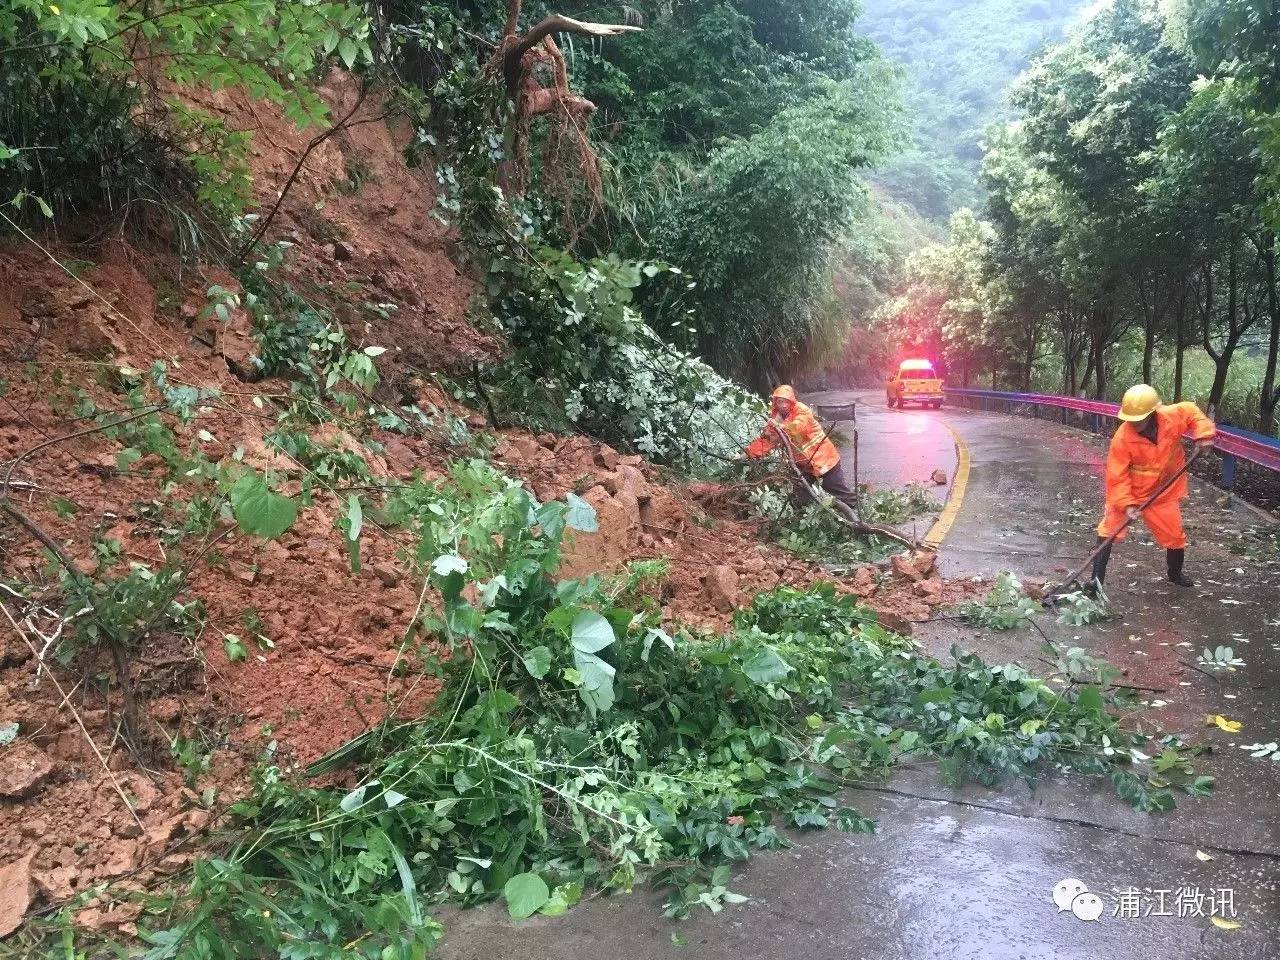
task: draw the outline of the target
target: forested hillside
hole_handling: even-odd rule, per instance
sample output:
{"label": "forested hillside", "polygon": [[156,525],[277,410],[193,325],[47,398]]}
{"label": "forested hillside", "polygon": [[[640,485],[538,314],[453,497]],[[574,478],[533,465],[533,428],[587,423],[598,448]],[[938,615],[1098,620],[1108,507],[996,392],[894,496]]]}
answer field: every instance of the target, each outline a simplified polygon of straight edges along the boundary
{"label": "forested hillside", "polygon": [[1060,38],[1066,26],[1089,5],[1082,0],[865,0],[862,26],[889,59],[904,66],[904,97],[912,128],[911,146],[874,176],[889,194],[939,226],[958,208],[980,204],[983,194],[977,175],[982,155],[981,142],[987,126],[1008,111],[1008,87],[1042,46]]}
{"label": "forested hillside", "polygon": [[1022,389],[1035,388],[1114,399],[1132,382],[1152,382],[1169,398],[1193,398],[1229,423],[1273,433],[1279,399],[1280,304],[1275,249],[1279,171],[1280,38],[1274,7],[1248,1],[1160,4],[1146,0],[1118,0],[1097,11],[1065,41],[1039,56],[1010,92],[1017,116],[990,132],[981,175],[990,199],[975,213],[965,209],[952,217],[947,243],[922,250],[909,261],[902,288],[880,316],[902,339],[945,357],[955,380]]}

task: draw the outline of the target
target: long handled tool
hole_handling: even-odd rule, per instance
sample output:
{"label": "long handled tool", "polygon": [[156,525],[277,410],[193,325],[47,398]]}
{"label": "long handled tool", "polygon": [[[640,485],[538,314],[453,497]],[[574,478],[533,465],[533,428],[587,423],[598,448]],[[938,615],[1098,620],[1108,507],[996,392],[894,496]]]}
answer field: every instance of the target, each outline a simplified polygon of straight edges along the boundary
{"label": "long handled tool", "polygon": [[[1111,546],[1124,531],[1135,521],[1127,515],[1119,528],[1111,535],[1099,543],[1078,568],[1056,587],[1045,590],[1043,603],[1050,606],[1062,595],[1079,591],[1086,587],[1079,579],[1092,565],[1095,559]],[[1203,451],[1198,446],[1180,468],[1163,481],[1149,497],[1137,507],[1139,515],[1146,510],[1180,478],[1187,472]]]}

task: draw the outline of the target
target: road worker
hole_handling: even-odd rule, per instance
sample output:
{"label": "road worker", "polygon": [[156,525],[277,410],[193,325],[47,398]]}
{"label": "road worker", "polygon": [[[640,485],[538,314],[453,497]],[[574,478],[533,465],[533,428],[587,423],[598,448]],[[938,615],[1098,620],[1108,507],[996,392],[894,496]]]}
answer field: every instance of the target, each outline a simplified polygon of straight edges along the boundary
{"label": "road worker", "polygon": [[747,456],[757,460],[780,446],[785,456],[790,456],[801,471],[819,482],[823,489],[833,497],[840,512],[850,519],[856,519],[857,493],[844,479],[840,454],[810,408],[796,399],[792,386],[782,385],[773,390],[771,411],[763,432],[746,449]]}
{"label": "road worker", "polygon": [[[1118,417],[1121,422],[1110,443],[1105,472],[1106,510],[1096,530],[1100,542],[1120,530],[1119,539],[1125,538],[1121,527],[1125,520],[1143,519],[1156,542],[1166,550],[1168,580],[1182,587],[1195,586],[1183,573],[1186,539],[1181,516],[1181,502],[1189,493],[1185,473],[1172,483],[1148,508],[1138,509],[1166,480],[1180,470],[1186,462],[1180,438],[1189,431],[1197,448],[1211,447],[1216,433],[1215,424],[1191,401],[1162,406],[1156,389],[1141,383],[1125,392]],[[1094,561],[1093,578],[1101,587],[1112,548],[1109,543]]]}

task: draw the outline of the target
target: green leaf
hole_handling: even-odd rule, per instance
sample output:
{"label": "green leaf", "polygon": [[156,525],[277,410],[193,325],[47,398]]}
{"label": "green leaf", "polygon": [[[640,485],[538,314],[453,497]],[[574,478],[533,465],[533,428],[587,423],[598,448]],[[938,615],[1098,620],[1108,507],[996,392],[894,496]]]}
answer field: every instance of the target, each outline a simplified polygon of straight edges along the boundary
{"label": "green leaf", "polygon": [[359,45],[351,37],[345,37],[340,40],[337,48],[340,59],[348,69],[352,68],[359,54]]}
{"label": "green leaf", "polygon": [[121,472],[127,472],[130,466],[135,462],[140,459],[142,455],[140,451],[135,448],[129,447],[119,451],[116,458],[117,469]]}
{"label": "green leaf", "polygon": [[616,671],[610,664],[593,654],[575,651],[575,665],[580,676],[580,694],[589,707],[600,712],[608,711],[615,703],[614,678]]}
{"label": "green leaf", "polygon": [[340,809],[345,813],[350,813],[357,809],[364,803],[366,792],[370,786],[378,786],[379,782],[375,780],[357,787],[344,795],[339,804]]}
{"label": "green leaf", "polygon": [[289,529],[296,520],[298,507],[296,502],[269,489],[263,476],[255,471],[246,474],[233,485],[229,494],[235,518],[242,531],[267,539],[275,539]]}
{"label": "green leaf", "polygon": [[540,645],[526,652],[522,659],[525,666],[530,675],[536,679],[543,679],[549,671],[552,661],[552,653],[546,646]]}
{"label": "green leaf", "polygon": [[764,647],[742,665],[743,672],[756,684],[763,685],[777,682],[785,678],[794,669],[786,663],[772,647]]}
{"label": "green leaf", "polygon": [[348,495],[348,510],[347,515],[348,527],[346,533],[348,539],[354,541],[359,539],[362,530],[363,516],[361,504],[358,496],[353,493]]}
{"label": "green leaf", "polygon": [[575,649],[589,654],[593,654],[615,642],[616,637],[610,622],[598,613],[588,611],[580,614],[574,619],[571,629],[571,641]]}
{"label": "green leaf", "polygon": [[391,809],[397,806],[406,800],[407,796],[389,788],[384,791],[383,797],[388,808]]}
{"label": "green leaf", "polygon": [[[411,867],[400,850],[388,838],[387,842],[396,865],[401,882],[402,892],[409,914],[409,919],[413,928],[421,927],[424,921],[424,916],[421,903],[418,896],[416,882],[413,875]],[[394,806],[388,801],[388,806]]]}
{"label": "green leaf", "polygon": [[468,562],[456,552],[439,556],[432,562],[432,569],[437,576],[444,577],[452,573],[465,573],[469,568]]}
{"label": "green leaf", "polygon": [[1100,715],[1104,712],[1104,703],[1102,695],[1098,687],[1094,686],[1086,686],[1080,692],[1077,699],[1077,705],[1081,708]]}
{"label": "green leaf", "polygon": [[241,639],[237,636],[233,634],[224,634],[224,650],[229,661],[234,662],[241,662],[247,659],[247,651]]}
{"label": "green leaf", "polygon": [[539,910],[550,899],[550,889],[537,873],[523,873],[509,879],[502,890],[507,903],[510,916],[516,920],[526,919]]}
{"label": "green leaf", "polygon": [[568,527],[574,530],[587,533],[597,533],[599,528],[597,515],[595,510],[590,503],[570,491],[565,498],[568,508],[565,520]]}

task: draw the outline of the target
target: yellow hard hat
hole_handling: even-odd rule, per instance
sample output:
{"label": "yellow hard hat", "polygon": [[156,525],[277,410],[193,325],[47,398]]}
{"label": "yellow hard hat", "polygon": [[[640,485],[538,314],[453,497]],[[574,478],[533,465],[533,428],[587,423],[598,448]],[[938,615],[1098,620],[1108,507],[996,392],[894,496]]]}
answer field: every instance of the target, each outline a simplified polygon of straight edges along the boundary
{"label": "yellow hard hat", "polygon": [[1134,422],[1143,420],[1155,410],[1160,404],[1160,398],[1158,392],[1148,384],[1138,384],[1128,389],[1123,397],[1120,410],[1118,416],[1120,420]]}

